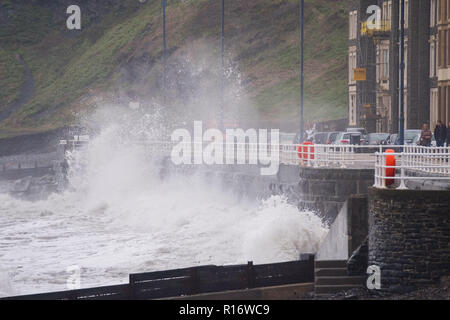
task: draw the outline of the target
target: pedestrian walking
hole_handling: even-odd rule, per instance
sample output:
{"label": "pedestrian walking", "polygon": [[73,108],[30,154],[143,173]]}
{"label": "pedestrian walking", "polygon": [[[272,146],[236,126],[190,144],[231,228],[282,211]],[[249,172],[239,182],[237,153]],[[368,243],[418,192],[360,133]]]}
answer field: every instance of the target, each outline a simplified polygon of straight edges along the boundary
{"label": "pedestrian walking", "polygon": [[447,147],[450,147],[450,121],[448,124],[447,130],[447,134],[446,139]]}
{"label": "pedestrian walking", "polygon": [[437,123],[434,133],[435,138],[437,147],[444,147],[445,144],[447,139],[447,127],[443,124],[441,120],[438,120]]}
{"label": "pedestrian walking", "polygon": [[420,138],[420,145],[423,146],[429,147],[431,146],[432,134],[428,127],[428,124],[424,123]]}

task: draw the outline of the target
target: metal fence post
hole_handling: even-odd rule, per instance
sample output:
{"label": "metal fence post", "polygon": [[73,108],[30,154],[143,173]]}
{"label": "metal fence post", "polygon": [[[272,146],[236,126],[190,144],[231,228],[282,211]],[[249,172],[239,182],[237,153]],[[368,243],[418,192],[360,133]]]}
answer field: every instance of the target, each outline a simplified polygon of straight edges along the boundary
{"label": "metal fence post", "polygon": [[381,170],[381,172],[380,176],[382,177],[381,186],[380,188],[384,189],[388,188],[386,186],[386,157],[385,153],[382,153]]}
{"label": "metal fence post", "polygon": [[406,187],[405,180],[405,165],[403,155],[401,157],[401,171],[400,182],[400,186],[396,189],[401,190],[407,190],[408,188]]}
{"label": "metal fence post", "polygon": [[252,261],[249,261],[247,265],[247,288],[249,288],[250,289],[255,287],[255,280],[254,266]]}

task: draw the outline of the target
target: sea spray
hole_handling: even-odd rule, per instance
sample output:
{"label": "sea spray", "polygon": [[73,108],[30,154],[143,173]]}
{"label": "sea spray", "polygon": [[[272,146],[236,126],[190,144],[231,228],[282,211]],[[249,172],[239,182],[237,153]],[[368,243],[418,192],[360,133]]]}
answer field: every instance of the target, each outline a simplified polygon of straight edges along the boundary
{"label": "sea spray", "polygon": [[[146,139],[138,139],[147,129],[148,122],[122,121],[117,112],[117,121],[107,121],[93,138],[88,146],[68,154],[69,168],[69,188],[65,193],[51,195],[47,200],[28,202],[0,194],[0,263],[3,273],[8,275],[8,282],[0,281],[0,291],[9,294],[13,288],[17,294],[65,290],[68,277],[67,268],[74,265],[80,267],[81,287],[89,287],[125,283],[129,273],[144,272],[208,264],[241,264],[252,260],[256,263],[296,260],[302,252],[315,252],[326,233],[326,228],[313,213],[300,211],[282,196],[273,196],[263,201],[236,196],[232,190],[224,189],[221,182],[198,175],[184,176],[173,174],[163,180],[159,174],[160,166],[148,156]],[[155,135],[146,133],[147,140]]]}

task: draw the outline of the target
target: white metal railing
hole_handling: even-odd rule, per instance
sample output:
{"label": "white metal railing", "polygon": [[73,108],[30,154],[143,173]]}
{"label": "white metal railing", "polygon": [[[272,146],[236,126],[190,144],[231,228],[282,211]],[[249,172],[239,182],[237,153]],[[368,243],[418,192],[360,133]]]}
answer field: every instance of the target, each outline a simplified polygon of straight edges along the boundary
{"label": "white metal railing", "polygon": [[390,146],[348,145],[282,145],[281,148],[280,159],[280,163],[287,164],[297,164],[309,167],[328,167],[345,168],[349,167],[354,168],[374,168],[375,162],[375,152],[385,150],[396,146]]}
{"label": "white metal railing", "polygon": [[[246,143],[228,144],[224,143],[219,149],[222,154],[215,158],[223,157],[221,163],[232,164],[255,164],[262,155],[272,156],[278,151],[279,161],[280,164],[291,165],[299,165],[308,167],[363,168],[373,169],[375,165],[375,153],[398,146],[336,145],[308,145],[286,144],[273,145],[269,144],[256,144]],[[204,150],[209,147],[209,143],[189,143],[181,144],[169,142],[152,142],[147,145],[147,150],[154,155],[162,155],[169,156],[175,147],[182,148],[190,154],[192,160],[198,159],[202,159]]]}
{"label": "white metal railing", "polygon": [[73,136],[73,139],[65,140],[61,140],[59,141],[59,145],[60,145],[73,148],[87,144],[90,140],[90,136],[88,135],[75,135],[77,136]]}
{"label": "white metal railing", "polygon": [[[450,182],[450,147],[433,147],[411,146],[403,146],[403,152],[385,153],[387,152],[378,152],[375,154],[376,158],[375,167],[375,182],[374,187],[381,188],[387,188],[386,180],[400,181],[398,189],[407,189],[406,185],[406,181],[411,180],[444,180]],[[387,165],[387,157],[395,156],[396,165]],[[391,176],[387,174],[387,169],[395,169],[395,175]]]}
{"label": "white metal railing", "polygon": [[[450,180],[450,147],[425,147],[408,145],[404,146],[380,145],[314,145],[280,144],[224,143],[218,145],[216,150],[211,153],[211,144],[207,142],[194,143],[188,142],[183,144],[172,142],[151,141],[153,142],[140,142],[151,156],[171,156],[174,148],[182,148],[193,164],[260,164],[261,156],[269,158],[278,154],[279,164],[290,165],[297,165],[318,168],[340,168],[375,169],[375,187],[386,188],[386,179],[400,180],[400,188],[405,188],[405,180]],[[394,156],[397,162],[395,166],[386,166],[386,158],[389,154]],[[386,175],[386,169],[394,169],[398,175],[391,177]],[[212,157],[205,157],[205,149],[207,154],[212,154]],[[390,148],[394,153],[386,153]]]}

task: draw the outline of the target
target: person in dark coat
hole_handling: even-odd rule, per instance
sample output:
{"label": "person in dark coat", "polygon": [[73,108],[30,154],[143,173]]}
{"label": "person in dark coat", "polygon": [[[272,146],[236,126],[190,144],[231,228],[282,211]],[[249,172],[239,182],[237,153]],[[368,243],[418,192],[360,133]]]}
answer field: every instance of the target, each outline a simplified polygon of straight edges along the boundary
{"label": "person in dark coat", "polygon": [[441,122],[443,121],[438,120],[437,123],[434,133],[435,138],[437,147],[444,147],[447,137],[447,130],[446,126]]}
{"label": "person in dark coat", "polygon": [[450,122],[448,123],[447,132],[447,138],[446,136],[447,147],[450,147]]}

